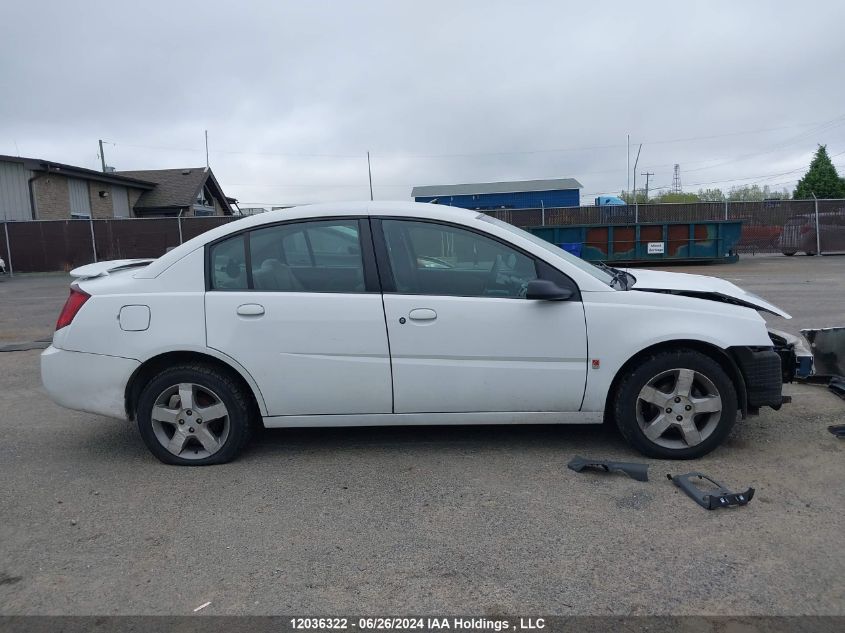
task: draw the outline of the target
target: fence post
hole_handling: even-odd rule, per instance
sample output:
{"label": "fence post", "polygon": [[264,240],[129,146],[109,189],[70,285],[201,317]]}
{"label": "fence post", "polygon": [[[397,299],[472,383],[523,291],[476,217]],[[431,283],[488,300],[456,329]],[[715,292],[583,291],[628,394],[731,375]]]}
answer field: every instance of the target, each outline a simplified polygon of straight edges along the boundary
{"label": "fence post", "polygon": [[8,259],[8,267],[10,277],[14,276],[11,252],[10,247],[10,243],[8,229],[8,221],[5,221],[4,224],[5,239],[6,245],[6,251]]}
{"label": "fence post", "polygon": [[[638,202],[635,196],[635,224],[639,223],[638,222]],[[636,197],[636,192],[635,195]]]}
{"label": "fence post", "polygon": [[89,216],[89,225],[90,229],[94,262],[95,264],[98,261],[96,249],[95,235],[93,225],[93,218]]}
{"label": "fence post", "polygon": [[818,199],[814,193],[813,193],[815,213],[816,237],[816,247],[817,245],[816,254],[821,257],[820,238],[819,213],[818,206]]}
{"label": "fence post", "polygon": [[727,198],[725,201],[725,220],[728,220],[729,218],[728,206],[729,204]]}
{"label": "fence post", "polygon": [[543,200],[541,200],[541,226],[545,226],[545,213],[544,204]]}
{"label": "fence post", "polygon": [[181,222],[182,214],[184,210],[184,207],[182,210],[181,208],[177,217],[178,225],[178,229],[180,244],[180,246],[183,242],[182,224]]}

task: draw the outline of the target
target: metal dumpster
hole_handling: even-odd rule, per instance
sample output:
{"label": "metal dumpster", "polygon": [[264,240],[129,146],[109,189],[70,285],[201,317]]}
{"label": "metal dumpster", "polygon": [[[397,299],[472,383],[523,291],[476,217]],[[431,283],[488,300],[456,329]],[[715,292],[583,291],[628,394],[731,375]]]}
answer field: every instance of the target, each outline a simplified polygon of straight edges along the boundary
{"label": "metal dumpster", "polygon": [[688,222],[643,223],[622,225],[602,224],[527,227],[529,232],[589,261],[636,263],[658,261],[737,261],[736,248],[741,236],[742,221],[699,221]]}

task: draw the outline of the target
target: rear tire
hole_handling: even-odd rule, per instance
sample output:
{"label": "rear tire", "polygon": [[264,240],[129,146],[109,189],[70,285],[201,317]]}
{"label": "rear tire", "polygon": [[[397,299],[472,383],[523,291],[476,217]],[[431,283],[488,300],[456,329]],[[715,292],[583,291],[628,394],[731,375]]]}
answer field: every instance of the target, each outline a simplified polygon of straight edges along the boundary
{"label": "rear tire", "polygon": [[252,410],[250,398],[239,382],[229,373],[209,365],[198,363],[174,366],[159,373],[149,381],[140,394],[136,411],[136,417],[140,433],[149,450],[161,461],[167,464],[199,466],[225,463],[233,459],[249,440],[251,433],[250,419]]}
{"label": "rear tire", "polygon": [[782,251],[783,255],[790,257],[795,255],[796,253],[796,251]]}
{"label": "rear tire", "polygon": [[736,391],[731,379],[720,365],[710,357],[689,348],[663,352],[658,352],[643,359],[620,380],[612,399],[612,414],[621,434],[635,448],[649,457],[665,459],[693,459],[711,452],[727,437],[736,421],[738,408]]}

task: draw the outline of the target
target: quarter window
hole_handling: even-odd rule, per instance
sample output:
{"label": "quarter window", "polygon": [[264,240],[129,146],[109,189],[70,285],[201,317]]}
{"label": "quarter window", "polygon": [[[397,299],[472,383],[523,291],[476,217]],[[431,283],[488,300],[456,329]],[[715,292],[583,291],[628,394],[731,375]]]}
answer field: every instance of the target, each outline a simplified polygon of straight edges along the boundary
{"label": "quarter window", "polygon": [[495,240],[467,230],[435,223],[400,220],[383,220],[382,225],[397,292],[404,294],[516,298],[524,297],[528,282],[538,278],[536,267],[533,259]]}
{"label": "quarter window", "polygon": [[244,290],[248,289],[244,240],[244,235],[240,234],[212,245],[209,252],[211,271],[211,287],[215,289],[236,290]]}

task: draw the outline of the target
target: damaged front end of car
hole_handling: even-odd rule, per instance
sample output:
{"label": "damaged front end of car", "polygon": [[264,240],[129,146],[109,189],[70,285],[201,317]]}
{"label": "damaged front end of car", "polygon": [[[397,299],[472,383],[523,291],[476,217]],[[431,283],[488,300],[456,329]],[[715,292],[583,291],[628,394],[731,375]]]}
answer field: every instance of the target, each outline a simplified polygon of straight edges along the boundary
{"label": "damaged front end of car", "polygon": [[[804,379],[813,373],[813,353],[802,338],[779,330],[767,329],[772,346],[739,346],[728,349],[744,384],[744,397],[741,396],[743,414],[757,414],[762,407],[780,408],[782,404],[792,401],[790,396],[782,395],[782,384]],[[647,270],[637,270],[633,272],[635,279],[632,289],[642,291],[664,293],[743,307],[791,320],[790,315],[777,306],[727,280],[706,276]]]}
{"label": "damaged front end of car", "polygon": [[802,338],[779,330],[769,329],[769,336],[772,341],[774,350],[781,359],[782,383],[790,383],[797,379],[805,379],[813,373],[814,365],[813,353]]}

